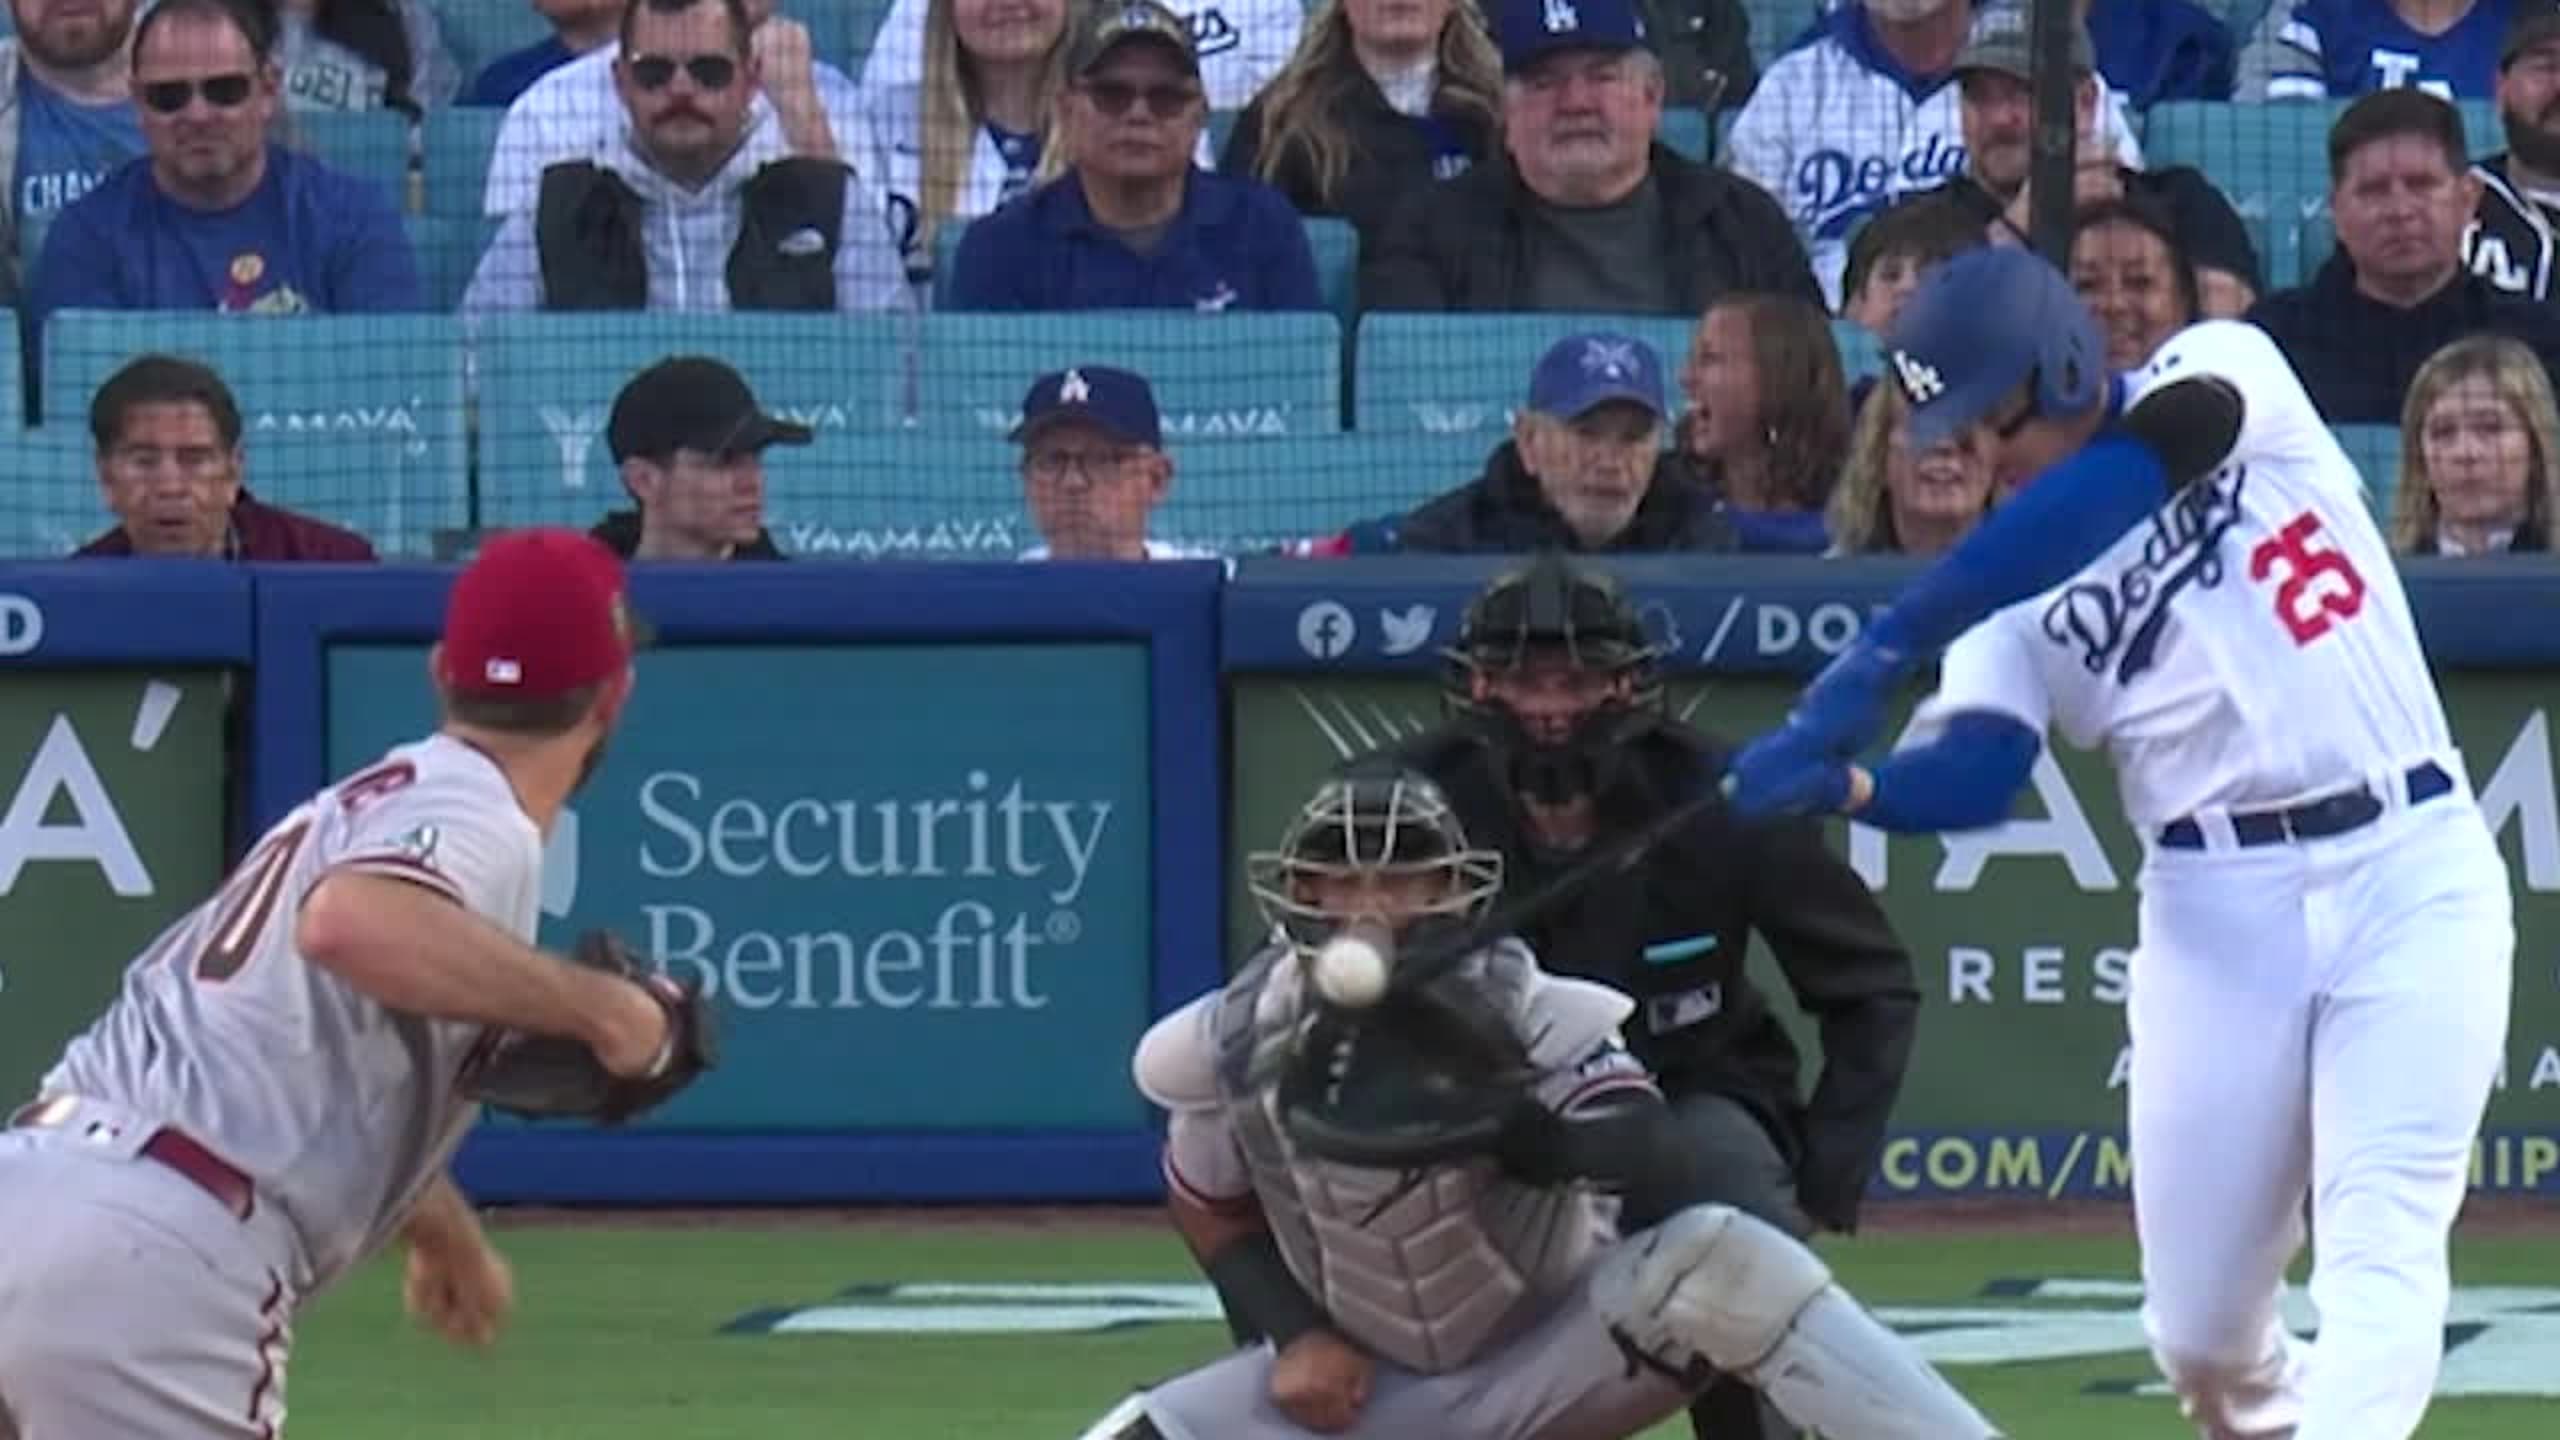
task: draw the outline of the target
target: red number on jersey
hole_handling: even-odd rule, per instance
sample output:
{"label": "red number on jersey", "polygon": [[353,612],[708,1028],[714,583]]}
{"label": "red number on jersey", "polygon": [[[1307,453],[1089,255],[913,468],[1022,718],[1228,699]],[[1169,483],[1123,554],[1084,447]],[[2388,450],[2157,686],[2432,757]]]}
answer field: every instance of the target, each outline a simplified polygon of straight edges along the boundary
{"label": "red number on jersey", "polygon": [[2306,510],[2251,550],[2249,574],[2254,582],[2276,576],[2275,611],[2299,647],[2325,636],[2335,622],[2354,618],[2361,611],[2367,584],[2349,559],[2322,536],[2319,516]]}
{"label": "red number on jersey", "polygon": [[307,816],[268,836],[226,880],[218,895],[212,934],[196,963],[197,978],[217,984],[236,975],[255,954],[257,943],[274,912],[299,849],[311,826]]}
{"label": "red number on jersey", "polygon": [[417,778],[413,764],[406,760],[397,760],[376,767],[349,778],[338,786],[338,800],[343,809],[352,815],[374,800],[407,787]]}

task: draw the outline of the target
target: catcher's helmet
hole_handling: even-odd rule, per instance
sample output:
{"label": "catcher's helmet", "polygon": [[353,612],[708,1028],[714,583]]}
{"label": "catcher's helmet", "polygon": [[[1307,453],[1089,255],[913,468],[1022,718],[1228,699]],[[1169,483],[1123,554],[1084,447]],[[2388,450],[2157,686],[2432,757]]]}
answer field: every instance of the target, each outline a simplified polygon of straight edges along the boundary
{"label": "catcher's helmet", "polygon": [[[1612,781],[1622,745],[1660,721],[1662,690],[1654,662],[1659,651],[1647,640],[1639,615],[1614,577],[1603,571],[1575,564],[1558,552],[1544,552],[1527,566],[1496,577],[1470,606],[1449,660],[1444,703],[1504,758],[1514,790],[1553,804],[1598,791]],[[1626,695],[1605,701],[1561,736],[1533,734],[1506,703],[1477,695],[1477,676],[1510,668],[1539,655],[1560,655],[1576,668],[1629,677]]]}
{"label": "catcher's helmet", "polygon": [[1317,877],[1342,877],[1364,872],[1385,875],[1445,874],[1445,891],[1408,915],[1378,917],[1399,925],[1429,915],[1471,917],[1489,905],[1502,882],[1502,856],[1496,851],[1473,847],[1447,798],[1433,781],[1386,755],[1369,755],[1347,762],[1328,777],[1294,816],[1276,849],[1247,856],[1248,885],[1265,919],[1303,950],[1322,944],[1349,916],[1328,912],[1302,893],[1303,882]]}
{"label": "catcher's helmet", "polygon": [[2030,379],[2034,414],[2049,417],[2084,413],[2100,399],[2109,380],[2103,333],[2088,308],[2058,269],[2031,252],[2012,247],[1989,247],[1960,254],[1931,269],[1903,305],[1887,343],[1888,368],[1909,404],[1908,442],[1914,453],[1945,441],[1992,412],[2021,382]]}

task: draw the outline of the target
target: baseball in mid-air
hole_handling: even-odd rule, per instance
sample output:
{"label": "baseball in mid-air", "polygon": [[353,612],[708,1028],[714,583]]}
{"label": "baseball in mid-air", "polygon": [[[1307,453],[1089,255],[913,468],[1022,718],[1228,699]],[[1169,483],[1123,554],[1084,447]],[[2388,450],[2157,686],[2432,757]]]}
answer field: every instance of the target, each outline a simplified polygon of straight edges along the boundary
{"label": "baseball in mid-air", "polygon": [[1375,1005],[1386,995],[1390,958],[1375,936],[1355,930],[1332,936],[1316,953],[1312,979],[1319,993],[1333,1003],[1350,1008],[1365,1008]]}

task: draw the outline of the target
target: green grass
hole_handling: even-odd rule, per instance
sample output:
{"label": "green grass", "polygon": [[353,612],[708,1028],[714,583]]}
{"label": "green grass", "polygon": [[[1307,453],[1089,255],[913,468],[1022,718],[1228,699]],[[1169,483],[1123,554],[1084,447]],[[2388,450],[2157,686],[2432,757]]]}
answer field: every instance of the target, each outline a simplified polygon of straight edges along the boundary
{"label": "green grass", "polygon": [[[1053,1222],[1019,1227],[728,1223],[693,1227],[504,1228],[495,1233],[518,1271],[519,1305],[508,1335],[489,1353],[462,1353],[412,1328],[399,1308],[397,1263],[375,1262],[311,1308],[299,1328],[289,1384],[293,1435],[343,1440],[472,1436],[527,1440],[667,1440],[694,1436],[765,1440],[1069,1440],[1131,1385],[1214,1356],[1225,1333],[1210,1323],[1170,1323],[1049,1336],[723,1334],[721,1326],[752,1311],[826,1303],[857,1282],[1196,1281],[1177,1240],[1141,1227]],[[1984,1281],[2008,1276],[2130,1277],[2130,1243],[2114,1237],[1885,1235],[1826,1247],[1845,1280],[1876,1305],[1979,1303]],[[1956,1382],[2024,1440],[2184,1440],[2189,1434],[2166,1399],[2089,1391],[2098,1382],[2148,1379],[2148,1359],[2125,1352],[2093,1358],[1950,1368]],[[2429,1440],[2535,1440],[2551,1432],[2551,1400],[2462,1398],[2439,1401],[2422,1433]],[[2560,1285],[2560,1260],[2546,1240],[2483,1238],[2460,1246],[2458,1269],[2467,1284]],[[2545,1372],[2560,1370],[2559,1350],[2541,1351]],[[1652,1434],[1686,1436],[1685,1423]]]}

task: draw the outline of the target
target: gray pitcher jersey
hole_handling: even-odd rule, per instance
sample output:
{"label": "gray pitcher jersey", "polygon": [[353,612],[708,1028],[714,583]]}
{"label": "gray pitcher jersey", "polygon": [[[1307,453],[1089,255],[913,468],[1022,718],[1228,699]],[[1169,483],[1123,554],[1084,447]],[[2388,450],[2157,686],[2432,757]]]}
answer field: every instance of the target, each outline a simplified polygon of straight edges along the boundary
{"label": "gray pitcher jersey", "polygon": [[[1307,1000],[1302,968],[1284,948],[1258,956],[1224,988],[1165,1017],[1142,1039],[1135,1065],[1141,1089],[1171,1112],[1166,1152],[1167,1182],[1209,1209],[1259,1204],[1294,1274],[1341,1332],[1371,1352],[1418,1373],[1460,1369],[1540,1316],[1565,1295],[1615,1231],[1615,1204],[1584,1186],[1534,1187],[1509,1179],[1490,1158],[1406,1174],[1314,1160],[1295,1151],[1279,1122],[1272,1086],[1257,1080],[1300,1030]],[[1522,943],[1507,939],[1464,962],[1461,975],[1492,992],[1515,1019],[1543,1073],[1538,1097],[1557,1110],[1571,1110],[1609,1092],[1651,1088],[1651,1079],[1617,1035],[1632,1002],[1607,986],[1545,975]]]}
{"label": "gray pitcher jersey", "polygon": [[542,840],[497,764],[466,743],[442,735],[401,747],[298,807],[267,833],[211,897],[165,930],[129,967],[120,996],[45,1078],[44,1091],[109,1101],[181,1130],[252,1178],[261,1204],[282,1208],[304,1247],[298,1291],[320,1288],[387,1239],[455,1150],[478,1111],[456,1084],[484,1035],[483,1027],[396,1014],[297,953],[294,924],[303,900],[328,873],[345,868],[389,875],[431,888],[530,943],[537,923]]}

